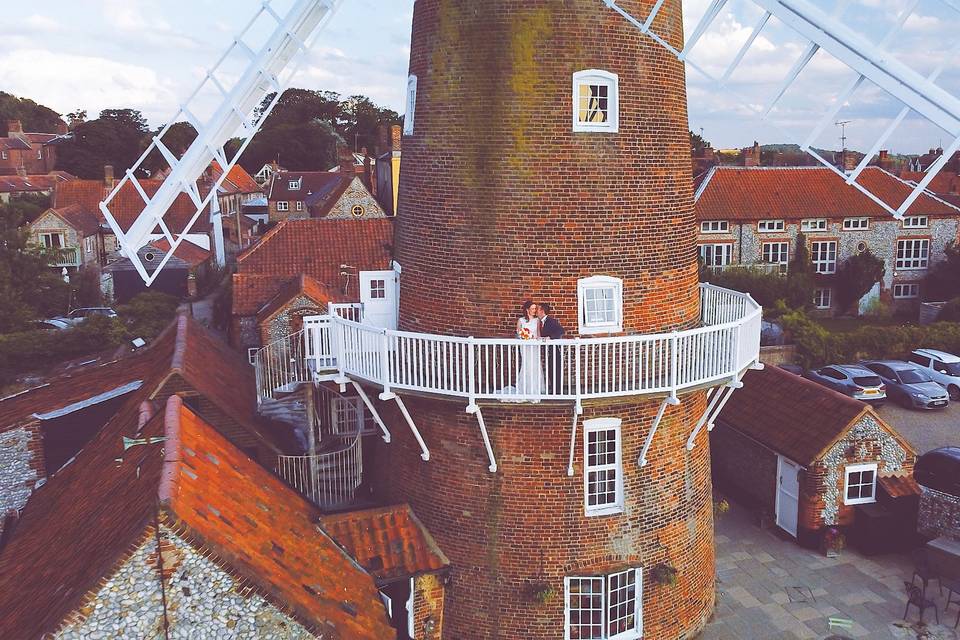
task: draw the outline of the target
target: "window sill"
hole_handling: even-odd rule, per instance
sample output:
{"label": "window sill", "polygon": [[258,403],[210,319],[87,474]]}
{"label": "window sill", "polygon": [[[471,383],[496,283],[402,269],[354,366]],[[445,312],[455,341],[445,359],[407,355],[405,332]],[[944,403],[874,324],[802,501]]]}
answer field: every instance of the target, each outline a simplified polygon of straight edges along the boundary
{"label": "window sill", "polygon": [[619,133],[619,127],[590,127],[581,125],[573,126],[573,133],[604,133],[615,134]]}
{"label": "window sill", "polygon": [[868,499],[844,500],[844,506],[854,506],[866,504],[871,504],[876,503],[876,498],[872,498]]}
{"label": "window sill", "polygon": [[579,327],[578,332],[581,335],[612,334],[619,333],[623,333],[623,329],[622,325],[607,325],[603,326],[583,326]]}
{"label": "window sill", "polygon": [[614,515],[619,515],[625,513],[625,510],[623,506],[614,506],[609,507],[585,509],[585,517],[594,517]]}

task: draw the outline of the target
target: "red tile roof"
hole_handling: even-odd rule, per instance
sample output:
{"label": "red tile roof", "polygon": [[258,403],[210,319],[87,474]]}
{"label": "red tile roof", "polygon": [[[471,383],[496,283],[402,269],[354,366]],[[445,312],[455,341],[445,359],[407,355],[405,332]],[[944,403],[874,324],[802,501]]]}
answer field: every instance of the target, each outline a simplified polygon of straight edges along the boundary
{"label": "red tile roof", "polygon": [[340,293],[342,285],[341,265],[349,265],[359,271],[386,270],[390,268],[393,248],[393,223],[390,219],[340,220],[309,219],[283,221],[270,231],[257,243],[238,257],[238,272],[234,277],[233,315],[254,315],[291,279],[306,274],[326,286],[337,298],[347,300]]}
{"label": "red tile roof", "polygon": [[716,422],[731,427],[773,450],[802,465],[808,465],[814,462],[834,443],[859,421],[861,416],[868,413],[891,433],[896,434],[870,407],[861,402],[776,367],[769,366],[759,371],[748,371],[743,379],[744,387],[734,392]]}
{"label": "red tile roof", "polygon": [[321,523],[337,543],[347,550],[352,556],[382,584],[426,573],[438,572],[449,566],[449,562],[432,537],[407,504],[321,516]]}
{"label": "red tile roof", "polygon": [[[212,255],[211,251],[205,249],[187,241],[182,241],[173,255],[185,262],[192,268],[197,266],[210,259]],[[165,238],[148,243],[164,253],[169,252],[170,244]]]}
{"label": "red tile roof", "polygon": [[[395,638],[371,577],[350,560],[317,525],[318,510],[237,449],[175,397],[171,396],[165,407],[138,431],[139,407],[130,402],[74,460],[35,493],[0,560],[0,638],[36,638],[54,631],[102,586],[102,581],[123,564],[133,547],[148,540],[155,520],[169,527],[250,588],[296,618],[318,636],[364,640]],[[165,443],[123,450],[122,437],[165,437]]]}
{"label": "red tile roof", "polygon": [[29,175],[25,177],[16,175],[0,175],[0,193],[12,193],[41,192],[54,190],[59,184],[77,180],[73,176],[64,172],[55,172],[50,174],[34,175]]}
{"label": "red tile roof", "polygon": [[297,298],[301,296],[305,296],[325,309],[329,302],[338,300],[336,294],[310,276],[303,274],[282,287],[280,291],[260,309],[257,314],[258,324],[269,320]]}
{"label": "red tile roof", "polygon": [[[928,185],[927,190],[939,195],[944,194],[957,194],[960,189],[960,179],[957,174],[949,171],[943,170],[935,176]],[[926,174],[922,172],[915,172],[905,171],[900,174],[901,179],[915,184],[924,179]]]}
{"label": "red tile roof", "polygon": [[[261,193],[262,189],[253,177],[240,165],[236,164],[228,173],[227,177],[224,181],[223,186],[228,192],[246,194]],[[211,166],[214,176],[216,180],[222,172],[220,165],[215,160]]]}
{"label": "red tile roof", "polygon": [[[76,204],[103,219],[98,205],[113,191],[102,181],[94,180],[76,180],[57,185],[53,195],[53,206],[57,208]],[[129,229],[145,207],[144,201],[137,191],[134,185],[127,182],[110,205],[111,212],[123,230]],[[196,207],[186,194],[180,194],[164,217],[164,222],[173,233],[182,233],[196,212]],[[191,233],[207,233],[210,229],[209,215],[202,213],[191,228]],[[140,183],[148,197],[152,197],[159,189],[162,184],[162,180],[141,180]]]}
{"label": "red tile roof", "polygon": [[898,474],[880,475],[877,482],[890,498],[899,498],[909,496],[918,496],[922,493],[919,485],[914,478],[912,474],[904,473]]}
{"label": "red tile roof", "polygon": [[99,217],[77,205],[71,205],[58,209],[51,209],[49,210],[62,219],[75,229],[80,232],[82,237],[97,235],[101,228]]}
{"label": "red tile roof", "polygon": [[[825,167],[714,167],[705,179],[696,203],[697,218],[703,220],[736,220],[791,219],[858,216],[890,218],[890,214],[855,188],[846,184],[840,176]],[[897,208],[911,192],[912,186],[878,167],[869,167],[860,175],[859,183],[892,207]],[[910,209],[908,214],[959,216],[960,211],[930,195],[922,195]]]}

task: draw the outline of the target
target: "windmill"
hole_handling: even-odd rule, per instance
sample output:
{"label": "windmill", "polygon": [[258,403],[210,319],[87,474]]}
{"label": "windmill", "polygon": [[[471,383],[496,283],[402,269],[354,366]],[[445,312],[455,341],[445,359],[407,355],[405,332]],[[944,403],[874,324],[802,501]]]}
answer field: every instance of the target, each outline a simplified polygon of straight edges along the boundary
{"label": "windmill", "polygon": [[[693,22],[683,45],[666,35],[670,21],[678,18],[664,10],[666,0],[656,0],[646,15],[636,15],[625,9],[623,0],[596,0],[626,20],[720,90],[724,90],[761,35],[775,21],[806,44],[802,53],[764,105],[744,105],[758,116],[768,120],[786,92],[818,52],[824,51],[847,68],[852,76],[847,86],[832,102],[799,146],[898,219],[902,217],[960,146],[960,96],[938,85],[937,81],[960,47],[960,39],[943,58],[943,62],[927,76],[897,59],[891,52],[891,45],[916,10],[920,0],[908,0],[884,38],[874,43],[841,19],[849,0],[838,0],[837,10],[829,14],[809,0],[742,0],[760,13],[755,26],[725,70],[718,74],[692,59],[696,51],[703,50],[707,33],[725,28],[718,19],[731,9],[729,0],[711,0],[699,20]],[[220,182],[229,172],[276,103],[316,37],[340,5],[342,0],[292,0],[286,12],[278,8],[279,0],[264,0],[258,11],[170,122],[188,121],[200,135],[182,156],[175,156],[163,141],[171,126],[165,127],[101,205],[101,211],[116,235],[120,246],[147,284],[151,284],[187,234],[172,234],[163,217],[175,199],[185,194],[197,208],[187,231],[211,202],[220,184],[197,184],[212,160],[224,167]],[[887,203],[857,181],[860,173],[911,113],[946,131],[952,142],[902,203]],[[840,109],[864,86],[874,85],[903,106],[852,173],[845,174],[811,147],[826,127],[835,122]],[[170,167],[169,175],[157,192],[149,195],[135,178],[148,156],[159,153]],[[111,208],[120,191],[133,187],[146,204],[134,224],[122,228]],[[173,248],[155,269],[148,271],[136,251],[157,235],[167,239]],[[197,116],[201,95],[212,90],[220,99],[219,105],[207,119]],[[228,158],[224,147],[233,137],[240,140],[239,152]],[[960,13],[960,0],[935,0],[948,10]],[[267,24],[273,32],[257,46],[250,43]],[[240,73],[227,70],[229,60],[244,62]],[[262,102],[273,93],[273,99],[261,109]]]}

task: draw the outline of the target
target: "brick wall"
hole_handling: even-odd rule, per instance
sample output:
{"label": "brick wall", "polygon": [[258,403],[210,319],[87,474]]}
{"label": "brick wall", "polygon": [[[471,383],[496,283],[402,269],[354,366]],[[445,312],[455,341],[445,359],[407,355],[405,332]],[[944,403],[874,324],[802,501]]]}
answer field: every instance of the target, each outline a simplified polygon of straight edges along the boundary
{"label": "brick wall", "polygon": [[[714,556],[709,444],[704,433],[691,453],[685,449],[686,439],[706,405],[703,393],[687,397],[681,407],[669,408],[654,440],[644,469],[636,464],[659,403],[588,405],[583,419],[614,416],[624,420],[621,429],[626,508],[623,514],[595,517],[584,516],[583,428],[577,430],[574,477],[567,476],[572,416],[570,407],[529,405],[483,407],[483,413],[500,469],[491,474],[475,417],[465,414],[461,405],[410,398],[404,400],[432,455],[428,463],[420,459],[420,450],[393,403],[380,403],[379,410],[392,431],[393,442],[387,446],[378,441],[371,473],[377,495],[387,501],[408,501],[451,561],[451,577],[444,610],[444,638],[555,638],[563,636],[564,577],[640,567],[646,571],[664,561],[677,568],[679,581],[675,587],[658,586],[645,578],[643,611],[646,638],[688,638],[709,618],[714,602]],[[527,589],[534,582],[547,582],[558,596],[544,605],[531,601]]]}
{"label": "brick wall", "polygon": [[413,598],[414,618],[414,640],[438,640],[442,637],[445,590],[443,583],[443,578],[434,574],[420,575],[414,579],[414,594]]}
{"label": "brick wall", "polygon": [[945,535],[960,539],[960,497],[955,496],[921,486],[921,495],[918,522],[918,531],[924,536],[937,537]]}

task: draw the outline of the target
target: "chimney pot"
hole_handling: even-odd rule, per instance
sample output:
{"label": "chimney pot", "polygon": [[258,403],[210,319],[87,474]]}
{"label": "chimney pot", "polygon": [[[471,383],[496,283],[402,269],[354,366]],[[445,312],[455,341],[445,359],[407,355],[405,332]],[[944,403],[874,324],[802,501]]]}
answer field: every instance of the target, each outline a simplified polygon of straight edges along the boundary
{"label": "chimney pot", "polygon": [[105,165],[104,170],[104,183],[107,188],[112,189],[115,187],[115,183],[114,168],[112,165]]}
{"label": "chimney pot", "polygon": [[7,121],[8,136],[17,133],[22,135],[23,131],[22,124],[20,120],[12,119]]}
{"label": "chimney pot", "polygon": [[391,126],[391,150],[395,152],[401,152],[403,131],[402,127],[398,125]]}

